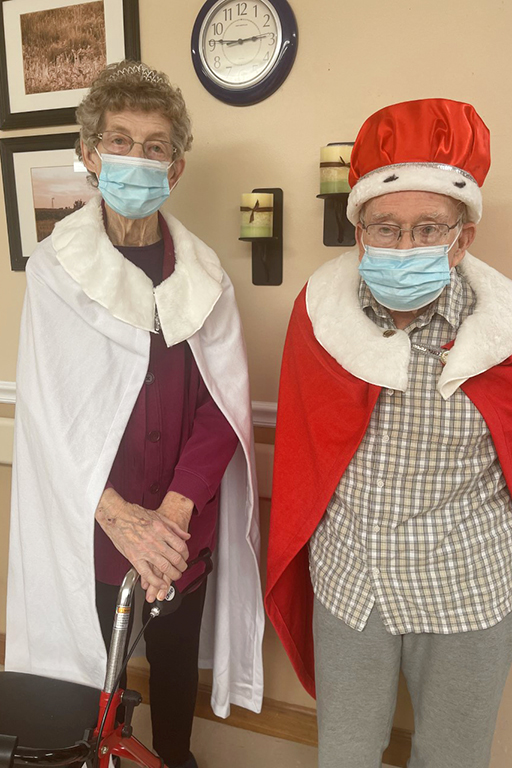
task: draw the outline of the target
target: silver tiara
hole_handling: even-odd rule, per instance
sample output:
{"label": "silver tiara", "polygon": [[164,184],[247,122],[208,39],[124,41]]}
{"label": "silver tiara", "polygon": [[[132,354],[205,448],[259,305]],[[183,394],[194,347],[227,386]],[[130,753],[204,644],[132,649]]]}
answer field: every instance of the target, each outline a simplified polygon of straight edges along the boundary
{"label": "silver tiara", "polygon": [[118,70],[107,79],[110,81],[115,81],[126,75],[137,74],[146,81],[154,84],[159,83],[164,83],[164,79],[155,72],[145,65],[140,63],[135,63],[135,64],[124,67]]}

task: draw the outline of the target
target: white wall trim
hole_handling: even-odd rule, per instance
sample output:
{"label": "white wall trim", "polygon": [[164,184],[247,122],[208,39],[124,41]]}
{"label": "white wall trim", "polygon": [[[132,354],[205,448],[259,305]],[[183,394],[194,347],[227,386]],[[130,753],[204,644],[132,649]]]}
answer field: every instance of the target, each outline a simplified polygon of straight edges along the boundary
{"label": "white wall trim", "polygon": [[7,381],[0,381],[0,403],[7,403],[14,404],[16,400],[16,383]]}
{"label": "white wall trim", "polygon": [[[255,426],[268,427],[276,427],[277,402],[252,401],[253,421]],[[16,383],[8,381],[0,381],[0,403],[7,403],[14,404],[16,401]]]}

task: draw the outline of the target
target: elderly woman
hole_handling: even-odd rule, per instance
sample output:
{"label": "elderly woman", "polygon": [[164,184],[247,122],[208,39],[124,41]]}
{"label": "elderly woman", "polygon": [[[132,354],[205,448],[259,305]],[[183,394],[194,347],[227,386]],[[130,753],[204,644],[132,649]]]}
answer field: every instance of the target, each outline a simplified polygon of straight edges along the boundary
{"label": "elderly woman", "polygon": [[[180,90],[171,86],[166,75],[127,61],[108,66],[98,77],[76,112],[80,128],[80,155],[100,193],[92,201],[60,222],[29,260],[20,343],[8,608],[7,667],[101,687],[119,585],[131,565],[138,570],[148,603],[164,597],[172,581],[180,591],[201,575],[202,563],[187,567],[205,547],[212,551],[218,538],[218,555],[202,639],[201,666],[214,666],[212,705],[218,715],[227,716],[231,701],[259,712],[262,693],[261,655],[262,615],[257,564],[258,537],[250,409],[245,351],[232,287],[215,254],[173,217],[158,211],[181,178],[192,140],[190,122]],[[206,588],[206,579],[186,596],[177,612],[151,622],[146,631],[154,747],[167,766],[197,766],[189,748],[198,677],[199,638]]]}

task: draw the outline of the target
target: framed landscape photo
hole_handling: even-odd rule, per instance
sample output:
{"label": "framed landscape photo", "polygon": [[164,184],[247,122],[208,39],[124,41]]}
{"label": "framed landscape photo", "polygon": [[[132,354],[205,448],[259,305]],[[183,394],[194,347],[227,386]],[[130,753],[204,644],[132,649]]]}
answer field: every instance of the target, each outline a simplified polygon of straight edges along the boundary
{"label": "framed landscape photo", "polygon": [[71,124],[75,123],[75,110],[92,81],[107,64],[124,59],[140,60],[140,41],[138,0],[0,0],[0,129],[22,128]]}
{"label": "framed landscape photo", "polygon": [[82,206],[90,199],[99,193],[88,183],[86,170],[78,161],[74,148],[78,133],[24,137],[0,140],[0,151],[11,263],[12,270],[21,271],[25,269],[27,260],[39,241],[49,236],[57,222]]}

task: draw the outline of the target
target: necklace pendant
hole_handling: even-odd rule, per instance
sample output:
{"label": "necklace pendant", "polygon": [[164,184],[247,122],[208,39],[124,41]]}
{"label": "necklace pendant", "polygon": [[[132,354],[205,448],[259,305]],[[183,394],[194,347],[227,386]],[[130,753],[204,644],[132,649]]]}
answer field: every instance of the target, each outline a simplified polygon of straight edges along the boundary
{"label": "necklace pendant", "polygon": [[449,350],[443,349],[438,349],[425,345],[414,342],[411,343],[411,348],[421,353],[426,355],[430,355],[438,359],[440,363],[444,366],[448,360]]}

